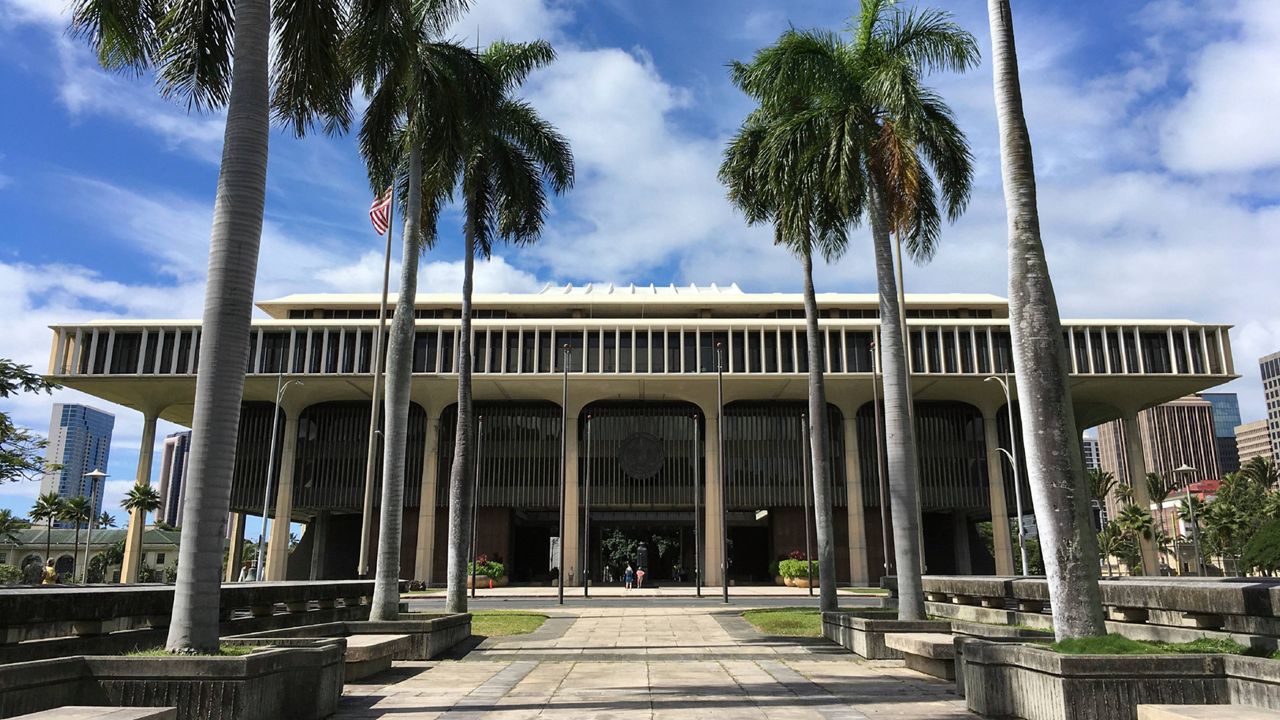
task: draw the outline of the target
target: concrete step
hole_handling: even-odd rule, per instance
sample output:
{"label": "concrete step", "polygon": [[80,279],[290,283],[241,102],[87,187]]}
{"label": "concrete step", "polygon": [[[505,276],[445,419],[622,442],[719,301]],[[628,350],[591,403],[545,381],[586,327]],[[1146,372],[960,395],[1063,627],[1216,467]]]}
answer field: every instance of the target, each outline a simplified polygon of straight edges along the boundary
{"label": "concrete step", "polygon": [[172,707],[145,707],[73,706],[66,706],[34,713],[17,716],[12,720],[177,720],[177,709]]}
{"label": "concrete step", "polygon": [[1264,720],[1280,718],[1280,711],[1248,706],[1217,704],[1219,705],[1137,705],[1137,720],[1218,720],[1229,717],[1233,720]]}

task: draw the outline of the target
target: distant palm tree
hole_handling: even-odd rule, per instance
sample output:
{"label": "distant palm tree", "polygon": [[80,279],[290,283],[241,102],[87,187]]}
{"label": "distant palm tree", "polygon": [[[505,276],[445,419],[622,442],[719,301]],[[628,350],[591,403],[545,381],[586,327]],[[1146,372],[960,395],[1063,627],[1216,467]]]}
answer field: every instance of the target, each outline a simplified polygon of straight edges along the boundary
{"label": "distant palm tree", "polygon": [[[60,519],[66,522],[75,523],[75,540],[73,544],[73,560],[79,548],[78,541],[82,524],[87,523],[93,516],[93,507],[89,500],[83,496],[77,496],[66,501],[63,507],[63,514]],[[86,546],[86,566],[88,550]]]}
{"label": "distant palm tree", "polygon": [[1121,482],[1116,485],[1115,490],[1115,494],[1118,500],[1125,504],[1133,504],[1134,492],[1132,485],[1126,482]]}
{"label": "distant palm tree", "polygon": [[466,586],[471,517],[474,464],[472,402],[471,309],[475,255],[490,258],[495,239],[523,246],[538,240],[548,208],[545,181],[556,195],[567,191],[574,181],[574,161],[567,140],[529,105],[513,95],[533,70],[551,63],[556,56],[550,44],[541,41],[528,43],[494,43],[482,55],[482,61],[496,80],[501,94],[492,111],[476,118],[466,129],[459,176],[463,209],[464,270],[458,355],[458,405],[456,439],[449,484],[449,536],[446,611],[467,612]]}
{"label": "distant palm tree", "polygon": [[1273,459],[1268,457],[1259,456],[1248,460],[1240,470],[1240,473],[1267,489],[1273,489],[1280,481],[1280,466]]}
{"label": "distant palm tree", "polygon": [[51,560],[51,537],[52,525],[55,520],[61,520],[65,512],[66,500],[55,492],[51,492],[39,496],[29,513],[29,517],[36,522],[46,522],[46,542],[45,563],[48,564]]}
{"label": "distant palm tree", "polygon": [[1106,631],[1098,582],[1097,535],[1093,532],[1080,444],[1081,434],[1076,425],[1069,384],[1069,370],[1061,320],[1040,229],[1032,148],[1024,110],[1010,0],[988,0],[993,76],[1008,231],[1009,305],[1010,327],[1029,480],[1042,544],[1055,634],[1058,639],[1104,635]]}
{"label": "distant palm tree", "polygon": [[19,543],[20,539],[18,535],[19,531],[26,529],[30,526],[24,519],[13,515],[9,509],[0,509],[0,538],[7,543],[15,545]]}
{"label": "distant palm tree", "polygon": [[1099,469],[1092,469],[1087,474],[1088,482],[1092,499],[1100,508],[1106,500],[1116,486],[1116,481],[1113,473]]}
{"label": "distant palm tree", "polygon": [[[126,494],[121,503],[121,507],[130,513],[131,520],[130,524],[137,522],[139,526],[144,528],[147,514],[157,511],[162,504],[159,491],[148,484],[142,483],[135,483]],[[143,552],[140,546],[132,559],[134,567],[122,571],[122,578],[139,578]]]}
{"label": "distant palm tree", "polygon": [[[1168,498],[1171,491],[1164,479],[1159,473],[1149,472],[1146,475],[1146,487],[1150,502],[1154,504],[1159,515],[1159,536],[1165,537],[1167,546],[1168,531],[1164,509],[1164,504]],[[1161,555],[1163,564],[1164,553],[1162,549]]]}
{"label": "distant palm tree", "polygon": [[114,516],[104,511],[101,514],[96,521],[96,524],[101,528],[113,528],[117,527],[117,522]]}
{"label": "distant palm tree", "polygon": [[1123,533],[1114,520],[1106,523],[1098,534],[1099,552],[1107,568],[1107,576],[1113,576],[1113,570],[1111,558],[1119,555],[1125,551],[1125,539]]}
{"label": "distant palm tree", "polygon": [[[732,65],[734,82],[760,104],[730,146],[720,175],[739,178],[739,192],[731,185],[730,196],[753,220],[774,222],[776,238],[799,250],[803,262],[810,263],[814,246],[823,248],[829,257],[842,248],[848,226],[866,219],[871,229],[880,298],[880,347],[885,387],[885,421],[901,620],[924,619],[918,516],[918,466],[907,386],[908,369],[892,247],[895,235],[918,261],[926,260],[936,251],[943,216],[956,220],[968,202],[972,177],[972,155],[948,105],[921,81],[925,74],[938,70],[964,71],[978,64],[976,39],[940,10],[904,10],[889,0],[864,0],[847,39],[831,32],[790,30],[748,62]],[[821,373],[820,338],[812,302],[807,298],[810,368],[811,450],[823,609],[835,609],[834,546],[828,495],[826,407]],[[765,157],[766,166],[745,174],[734,155]]]}
{"label": "distant palm tree", "polygon": [[271,116],[301,135],[317,123],[336,132],[349,124],[351,83],[342,66],[339,47],[350,6],[389,15],[385,0],[278,2],[267,0],[167,0],[163,2],[112,2],[104,0],[75,0],[70,31],[93,45],[104,68],[136,72],[155,66],[163,95],[185,100],[188,106],[203,110],[225,110],[226,119],[212,225],[192,425],[193,435],[185,484],[185,523],[167,647],[172,651],[215,652],[218,647],[218,606],[207,599],[220,591],[220,563],[210,561],[221,547],[234,467],[265,200]]}
{"label": "distant palm tree", "polygon": [[374,591],[370,609],[371,620],[393,620],[398,617],[400,556],[405,464],[415,328],[417,278],[420,255],[435,243],[438,217],[453,188],[468,123],[492,107],[495,83],[476,53],[456,43],[439,40],[466,5],[462,0],[393,1],[383,7],[373,0],[362,0],[367,6],[356,13],[345,50],[356,80],[369,101],[361,122],[359,146],[375,194],[394,182],[404,210],[403,245],[399,290],[388,333],[386,360],[381,508]]}

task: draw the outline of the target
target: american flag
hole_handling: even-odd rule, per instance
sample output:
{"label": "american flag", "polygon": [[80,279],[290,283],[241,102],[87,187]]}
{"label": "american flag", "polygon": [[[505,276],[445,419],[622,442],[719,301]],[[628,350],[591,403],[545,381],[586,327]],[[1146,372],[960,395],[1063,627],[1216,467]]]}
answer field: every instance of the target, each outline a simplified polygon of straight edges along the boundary
{"label": "american flag", "polygon": [[388,186],[382,195],[376,198],[371,205],[369,215],[374,228],[379,235],[386,233],[390,224],[390,216],[393,192],[392,186]]}

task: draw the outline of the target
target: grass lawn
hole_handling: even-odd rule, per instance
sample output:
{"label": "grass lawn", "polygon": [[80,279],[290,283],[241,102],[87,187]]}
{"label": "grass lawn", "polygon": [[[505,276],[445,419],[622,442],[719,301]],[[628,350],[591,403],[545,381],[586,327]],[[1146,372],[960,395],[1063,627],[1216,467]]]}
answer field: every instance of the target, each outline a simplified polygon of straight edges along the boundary
{"label": "grass lawn", "polygon": [[429,588],[421,590],[413,590],[402,593],[402,596],[410,597],[417,596],[422,596],[438,594],[444,592],[445,588]]}
{"label": "grass lawn", "polygon": [[742,613],[742,617],[759,630],[770,635],[812,637],[822,637],[821,613],[815,608],[801,608],[791,607],[747,610]]}
{"label": "grass lawn", "polygon": [[536,631],[545,621],[548,616],[530,612],[510,610],[487,610],[472,612],[472,634],[477,636],[492,637],[498,637],[527,634]]}
{"label": "grass lawn", "polygon": [[1049,645],[1051,649],[1066,654],[1124,655],[1205,653],[1218,654],[1244,654],[1249,648],[1229,640],[1210,638],[1201,638],[1187,643],[1174,643],[1133,640],[1117,634],[1110,634],[1105,636],[1063,640]]}
{"label": "grass lawn", "polygon": [[[222,643],[216,656],[241,656],[249,654],[258,649],[262,649],[262,646],[240,644]],[[174,655],[161,646],[147,649],[137,650],[125,654],[126,657],[173,657]]]}

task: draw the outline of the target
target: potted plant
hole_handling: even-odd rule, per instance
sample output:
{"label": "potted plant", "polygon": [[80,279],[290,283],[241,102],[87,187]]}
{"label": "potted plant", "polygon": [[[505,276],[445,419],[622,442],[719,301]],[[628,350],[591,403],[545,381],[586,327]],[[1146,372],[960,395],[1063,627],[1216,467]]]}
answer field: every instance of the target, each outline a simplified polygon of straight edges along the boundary
{"label": "potted plant", "polygon": [[487,555],[480,555],[473,562],[468,564],[467,586],[471,588],[471,579],[474,574],[477,583],[487,584],[489,588],[506,586],[508,582],[504,564],[496,560],[489,559]]}
{"label": "potted plant", "polygon": [[792,587],[805,588],[810,587],[810,567],[812,572],[812,580],[816,582],[818,578],[818,566],[816,561],[809,561],[801,559],[788,558],[779,562],[779,570],[787,585]]}
{"label": "potted plant", "polygon": [[781,574],[779,566],[782,559],[781,559],[769,562],[768,571],[770,576],[774,578],[775,583],[778,585],[786,585],[785,579]]}

